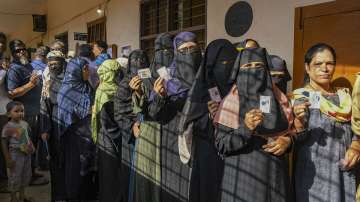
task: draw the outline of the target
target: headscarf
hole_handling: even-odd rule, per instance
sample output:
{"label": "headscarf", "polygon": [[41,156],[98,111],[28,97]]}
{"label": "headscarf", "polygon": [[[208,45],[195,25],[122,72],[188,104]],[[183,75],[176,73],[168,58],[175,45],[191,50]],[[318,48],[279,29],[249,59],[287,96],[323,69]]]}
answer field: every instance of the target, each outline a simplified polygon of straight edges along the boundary
{"label": "headscarf", "polygon": [[[245,49],[239,54],[234,66],[234,69],[231,80],[236,81],[236,88],[231,90],[232,94],[236,95],[238,102],[233,102],[233,105],[237,105],[237,110],[239,110],[238,118],[239,130],[245,130],[246,128],[244,121],[246,113],[253,109],[258,109],[260,105],[260,96],[268,96],[270,99],[270,113],[264,113],[264,117],[263,121],[254,131],[259,135],[270,135],[277,134],[288,129],[289,123],[287,117],[274,93],[274,90],[269,70],[270,59],[265,48],[252,48],[250,49]],[[254,68],[242,69],[241,66],[253,62],[261,62],[265,65],[259,68]],[[227,105],[232,103],[227,103],[225,98],[221,104],[218,112],[215,118],[215,122],[221,123],[220,119],[221,111],[227,110],[223,108],[225,103]],[[236,110],[234,114],[237,114]]]}
{"label": "headscarf", "polygon": [[234,43],[234,45],[239,52],[240,52],[245,49],[245,48],[247,41],[248,40],[244,40],[236,43]]}
{"label": "headscarf", "polygon": [[239,52],[240,52],[246,48],[247,48],[246,46],[249,41],[254,41],[252,42],[256,43],[257,46],[260,47],[259,43],[253,39],[245,39],[245,40],[235,43],[234,45]]}
{"label": "headscarf", "polygon": [[170,96],[176,95],[181,97],[185,97],[187,92],[191,87],[195,79],[196,74],[200,66],[202,58],[200,49],[198,48],[191,52],[181,53],[177,50],[181,45],[188,42],[192,42],[196,43],[196,34],[189,32],[180,32],[174,39],[174,51],[175,53],[173,62],[169,69],[172,79],[166,82],[166,86],[167,94]]}
{"label": "headscarf", "polygon": [[[324,114],[340,123],[346,123],[351,121],[352,115],[352,98],[350,93],[348,89],[347,88],[337,89],[336,94],[338,95],[339,99],[339,105],[337,105],[332,102],[322,95],[320,95],[320,111]],[[296,100],[304,98],[310,99],[310,92],[314,92],[314,89],[309,85],[307,85],[303,88],[298,89],[293,92],[293,99]]]}
{"label": "headscarf", "polygon": [[94,104],[92,114],[92,120],[91,124],[92,128],[92,137],[95,143],[97,141],[98,125],[98,114],[101,110],[103,105],[107,102],[111,100],[117,91],[118,87],[119,86],[115,83],[117,78],[116,77],[120,67],[120,64],[115,60],[107,60],[102,63],[97,71],[98,75],[99,75],[100,83],[96,91]]}
{"label": "headscarf", "polygon": [[174,56],[174,50],[173,43],[171,35],[167,33],[163,33],[158,36],[155,41],[155,52],[153,60],[150,66],[151,71],[152,75],[153,78],[156,79],[160,76],[157,72],[158,69],[165,66],[165,67],[169,67],[171,64],[173,60]]}
{"label": "headscarf", "polygon": [[233,45],[228,40],[224,39],[219,39],[210,43],[206,49],[203,62],[197,74],[194,84],[191,89],[188,96],[187,101],[184,107],[183,112],[182,120],[180,126],[180,131],[186,129],[188,123],[202,116],[203,114],[208,113],[207,102],[211,100],[208,89],[215,87],[218,88],[222,98],[226,96],[230,90],[232,85],[229,81],[236,57],[238,53]]}
{"label": "headscarf", "polygon": [[138,70],[142,69],[149,68],[149,61],[145,51],[138,49],[139,50],[135,50],[130,53],[128,61],[128,65],[127,74],[129,78],[132,78],[138,75]]}
{"label": "headscarf", "polygon": [[358,73],[357,75],[352,94],[352,101],[353,99],[352,108],[352,119],[351,121],[352,125],[352,129],[355,134],[359,136],[360,136],[360,74]]}
{"label": "headscarf", "polygon": [[292,80],[292,79],[289,72],[288,71],[286,63],[287,62],[280,57],[275,55],[270,55],[271,63],[272,65],[269,66],[270,70],[271,71],[275,71],[282,72],[285,74],[279,78],[280,77],[272,77],[273,82],[274,82],[281,91],[286,94],[287,90],[287,82]]}
{"label": "headscarf", "polygon": [[[127,75],[129,79],[129,81],[134,77],[138,75],[138,71],[142,69],[149,68],[149,61],[145,51],[141,50],[137,49],[139,50],[135,50],[130,53],[128,62]],[[145,79],[141,79],[148,90],[152,89],[152,85],[153,79],[151,78],[147,78]]]}
{"label": "headscarf", "polygon": [[[116,79],[116,82],[118,86],[117,92],[115,94],[113,99],[114,101],[114,118],[115,120],[118,124],[121,131],[119,135],[125,136],[130,141],[132,137],[131,134],[131,129],[135,119],[136,119],[136,115],[133,113],[132,96],[132,90],[129,85],[130,79],[128,68],[127,69],[123,68],[120,68],[120,70]],[[111,137],[114,138],[118,138],[116,137]]]}
{"label": "headscarf", "polygon": [[69,62],[67,66],[66,71],[62,85],[57,98],[58,104],[58,109],[59,119],[64,129],[61,133],[65,132],[66,127],[67,128],[76,121],[83,119],[89,114],[91,108],[92,98],[92,90],[89,83],[83,80],[82,73],[84,66],[88,65],[88,63],[85,59],[81,57],[77,57]]}
{"label": "headscarf", "polygon": [[[208,113],[207,102],[211,100],[208,89],[218,87],[221,97],[225,97],[228,93],[232,85],[229,81],[236,57],[238,53],[233,44],[225,39],[219,39],[210,43],[206,49],[203,62],[196,76],[195,82],[190,91],[183,110],[179,126],[179,149],[180,157],[183,163],[187,163],[190,158],[192,135],[191,133],[186,133],[193,122],[202,117],[203,115]],[[184,147],[186,142],[187,148]]]}
{"label": "headscarf", "polygon": [[43,74],[43,83],[42,94],[42,98],[50,98],[52,102],[53,103],[57,103],[57,98],[58,90],[60,89],[61,83],[64,77],[64,72],[66,63],[65,60],[65,55],[60,51],[52,51],[47,54],[47,59],[48,61],[52,61],[57,60],[55,61],[60,61],[60,65],[56,67],[52,68],[50,68],[47,66]]}

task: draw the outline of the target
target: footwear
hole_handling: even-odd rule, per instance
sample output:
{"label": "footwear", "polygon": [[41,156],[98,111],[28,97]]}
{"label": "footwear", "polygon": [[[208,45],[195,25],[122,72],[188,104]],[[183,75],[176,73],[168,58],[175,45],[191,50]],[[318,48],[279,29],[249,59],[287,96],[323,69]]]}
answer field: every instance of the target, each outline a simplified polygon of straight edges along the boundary
{"label": "footwear", "polygon": [[38,177],[36,178],[32,178],[30,184],[30,186],[45,185],[49,183],[49,180],[47,178],[43,177]]}

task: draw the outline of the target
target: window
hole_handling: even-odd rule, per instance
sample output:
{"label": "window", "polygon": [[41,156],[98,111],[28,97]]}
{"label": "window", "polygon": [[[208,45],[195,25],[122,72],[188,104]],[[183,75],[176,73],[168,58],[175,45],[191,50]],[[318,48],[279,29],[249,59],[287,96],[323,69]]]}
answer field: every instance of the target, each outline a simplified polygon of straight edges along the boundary
{"label": "window", "polygon": [[161,33],[168,32],[173,35],[175,35],[181,31],[190,31],[197,34],[198,41],[201,47],[204,48],[206,41],[206,0],[143,0],[141,4],[141,37],[140,35],[141,48],[146,51],[150,59],[153,55],[154,49],[154,41],[157,35]]}
{"label": "window", "polygon": [[88,35],[88,43],[92,43],[99,40],[106,41],[106,17],[104,17],[91,22],[90,21],[87,25]]}

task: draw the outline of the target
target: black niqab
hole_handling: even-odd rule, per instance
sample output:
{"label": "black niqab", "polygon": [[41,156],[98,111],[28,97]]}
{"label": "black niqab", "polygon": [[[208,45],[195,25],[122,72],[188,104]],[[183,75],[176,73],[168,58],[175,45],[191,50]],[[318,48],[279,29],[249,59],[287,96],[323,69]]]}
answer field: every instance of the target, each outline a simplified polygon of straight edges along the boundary
{"label": "black niqab", "polygon": [[[239,55],[235,65],[237,72],[236,82],[239,94],[240,102],[240,121],[241,127],[244,127],[244,120],[246,113],[253,109],[259,109],[260,103],[260,96],[270,96],[270,113],[264,113],[264,121],[256,128],[256,132],[260,135],[271,135],[288,129],[288,121],[279,103],[275,97],[273,90],[272,81],[269,70],[270,59],[265,48],[252,48],[250,49],[244,49]],[[242,69],[241,66],[253,62],[261,62],[263,63],[262,67]]]}
{"label": "black niqab", "polygon": [[200,117],[205,113],[208,113],[207,102],[211,99],[209,94],[208,89],[215,87],[218,87],[221,97],[225,97],[231,89],[232,83],[229,82],[229,80],[234,64],[238,52],[235,48],[232,43],[225,39],[219,39],[210,43],[207,48],[205,52],[204,59],[200,68],[197,74],[194,84],[189,93],[189,95],[183,111],[183,115],[180,122],[180,131],[185,130],[190,122]]}
{"label": "black niqab", "polygon": [[171,35],[167,33],[163,33],[158,36],[155,41],[155,51],[153,60],[150,66],[150,68],[152,75],[153,79],[156,79],[160,76],[157,72],[158,69],[165,66],[165,67],[169,67],[171,64],[173,60],[174,56],[173,43]]}
{"label": "black niqab", "polygon": [[289,72],[288,71],[287,66],[285,60],[284,60],[278,56],[274,55],[270,55],[271,62],[272,64],[270,67],[270,71],[274,71],[283,72],[284,74],[283,76],[279,77],[272,77],[273,82],[274,82],[281,91],[286,94],[287,90],[287,82],[292,80],[292,79]]}

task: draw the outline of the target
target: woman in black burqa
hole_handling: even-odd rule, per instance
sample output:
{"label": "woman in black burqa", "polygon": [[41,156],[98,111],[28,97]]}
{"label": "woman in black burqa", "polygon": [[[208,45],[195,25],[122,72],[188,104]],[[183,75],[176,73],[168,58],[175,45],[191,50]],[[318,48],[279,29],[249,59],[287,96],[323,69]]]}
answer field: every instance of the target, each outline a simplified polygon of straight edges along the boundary
{"label": "woman in black burqa", "polygon": [[[190,154],[191,159],[187,159],[192,168],[191,173],[189,196],[189,201],[194,202],[221,201],[221,187],[224,165],[223,159],[219,156],[215,146],[213,118],[214,107],[216,108],[221,100],[228,94],[232,85],[229,81],[238,52],[233,44],[227,40],[223,39],[219,39],[210,43],[206,49],[203,62],[197,74],[197,76],[183,110],[183,114],[180,123],[180,134],[184,137],[185,141],[190,142],[189,148],[180,148],[180,151],[184,149],[188,149]],[[219,94],[219,99],[213,98],[209,95],[209,90],[214,89],[216,88]],[[184,144],[179,144],[180,147]]]}
{"label": "woman in black burqa", "polygon": [[[270,61],[265,49],[261,48],[249,48],[241,51],[234,66],[234,70],[230,80],[233,81],[233,86],[228,94],[221,102],[214,119],[214,124],[216,124],[215,144],[220,155],[224,156],[225,162],[224,174],[222,182],[222,201],[290,201],[289,184],[287,162],[283,154],[290,144],[288,137],[283,137],[283,132],[288,130],[291,123],[291,111],[287,110],[282,99],[286,98],[277,87],[273,85],[269,70]],[[260,102],[262,96],[271,101],[263,111],[259,110],[262,105]],[[266,113],[267,109],[270,113]]]}

